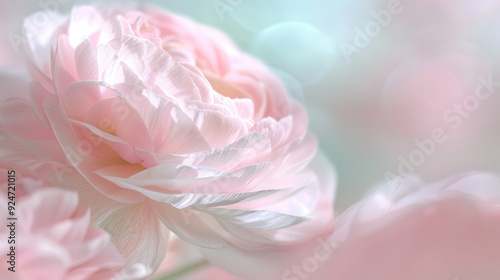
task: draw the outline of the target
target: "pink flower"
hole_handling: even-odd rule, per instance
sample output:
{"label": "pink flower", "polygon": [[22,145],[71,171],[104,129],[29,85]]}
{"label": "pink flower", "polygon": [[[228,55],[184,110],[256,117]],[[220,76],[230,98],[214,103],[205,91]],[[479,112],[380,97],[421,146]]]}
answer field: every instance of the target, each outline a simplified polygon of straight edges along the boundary
{"label": "pink flower", "polygon": [[[78,197],[77,193],[50,187],[43,187],[27,195],[11,200],[15,202],[15,216],[18,220],[8,220],[10,227],[3,226],[0,233],[3,240],[8,240],[14,242],[3,242],[0,246],[0,252],[3,256],[10,255],[0,271],[0,278],[7,280],[15,279],[36,280],[81,280],[85,279],[106,280],[116,276],[123,265],[123,259],[110,241],[110,236],[102,230],[90,226],[90,211],[83,211],[78,208]],[[3,196],[0,198],[2,209],[7,209],[7,204],[12,201]],[[42,182],[32,180],[33,187],[38,187]],[[18,173],[15,178],[20,179]],[[10,233],[13,229],[15,234]],[[8,268],[14,270],[9,272]]]}
{"label": "pink flower", "polygon": [[2,143],[7,158],[41,173],[55,184],[73,187],[92,208],[94,225],[103,228],[110,233],[121,254],[127,257],[127,265],[143,262],[152,274],[165,256],[168,233],[164,226],[183,239],[199,247],[212,262],[220,250],[272,250],[278,244],[294,244],[304,242],[332,229],[334,185],[330,168],[322,162],[311,163],[317,148],[316,140],[307,131],[307,116],[303,107],[288,96],[280,82],[262,64],[238,51],[226,37],[218,32],[180,17],[148,7],[133,8],[110,8],[78,7],[68,16],[54,15],[49,25],[39,31],[31,22],[34,16],[25,22],[25,30],[29,43],[29,70],[33,81],[30,86],[29,99],[10,99],[3,104],[0,113],[0,124],[6,136]]}

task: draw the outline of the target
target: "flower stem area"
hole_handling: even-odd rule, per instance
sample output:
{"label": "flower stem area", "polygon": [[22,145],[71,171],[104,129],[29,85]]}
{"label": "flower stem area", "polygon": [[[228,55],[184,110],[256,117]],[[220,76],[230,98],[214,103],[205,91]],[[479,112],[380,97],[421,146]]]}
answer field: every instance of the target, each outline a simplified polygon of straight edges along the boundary
{"label": "flower stem area", "polygon": [[183,276],[194,271],[203,267],[209,264],[207,261],[200,261],[200,262],[187,266],[176,271],[168,275],[164,276],[160,278],[156,278],[155,280],[163,280],[178,279],[178,277]]}

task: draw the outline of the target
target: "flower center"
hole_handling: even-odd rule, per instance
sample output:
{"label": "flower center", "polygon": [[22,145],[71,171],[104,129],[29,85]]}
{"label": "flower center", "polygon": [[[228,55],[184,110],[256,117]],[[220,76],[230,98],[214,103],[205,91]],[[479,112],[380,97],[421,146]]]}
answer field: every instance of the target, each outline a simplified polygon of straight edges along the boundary
{"label": "flower center", "polygon": [[243,90],[219,76],[209,71],[203,71],[203,73],[205,77],[210,83],[213,89],[219,93],[225,96],[233,99],[242,98],[249,98],[249,97]]}

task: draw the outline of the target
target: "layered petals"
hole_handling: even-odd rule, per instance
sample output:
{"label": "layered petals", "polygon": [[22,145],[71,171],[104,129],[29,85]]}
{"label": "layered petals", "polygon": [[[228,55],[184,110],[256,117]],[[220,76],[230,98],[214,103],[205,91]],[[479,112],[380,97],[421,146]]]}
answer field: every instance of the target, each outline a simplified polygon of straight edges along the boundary
{"label": "layered petals", "polygon": [[[0,107],[0,147],[8,160],[38,173],[46,180],[57,186],[78,192],[83,202],[91,207],[91,224],[109,233],[130,274],[150,275],[158,268],[166,251],[170,231],[202,250],[261,250],[272,251],[275,246],[303,243],[330,230],[333,225],[334,180],[323,181],[333,173],[329,165],[313,163],[317,148],[316,139],[307,132],[308,121],[305,109],[289,97],[280,81],[261,63],[242,53],[223,34],[181,17],[144,6],[106,7],[83,6],[74,8],[70,15],[55,15],[47,31],[30,28],[36,14],[26,19],[25,34],[30,42],[28,46],[29,70],[32,80],[27,98],[8,99]],[[215,255],[205,254],[210,261],[217,262]]]}

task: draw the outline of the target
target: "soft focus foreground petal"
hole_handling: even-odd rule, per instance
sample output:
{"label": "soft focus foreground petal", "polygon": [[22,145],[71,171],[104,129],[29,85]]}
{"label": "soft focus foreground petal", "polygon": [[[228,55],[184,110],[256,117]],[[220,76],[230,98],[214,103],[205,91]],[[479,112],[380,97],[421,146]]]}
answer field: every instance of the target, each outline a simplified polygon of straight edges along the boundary
{"label": "soft focus foreground petal", "polygon": [[489,280],[497,279],[500,274],[500,223],[500,178],[496,175],[477,173],[470,173],[456,176],[431,184],[425,184],[419,179],[412,177],[387,184],[365,200],[353,206],[337,219],[336,230],[329,240],[330,244],[338,248],[326,265],[312,276],[318,279],[338,279],[369,280],[406,279],[410,280],[425,279],[464,279],[469,280],[480,279]]}

